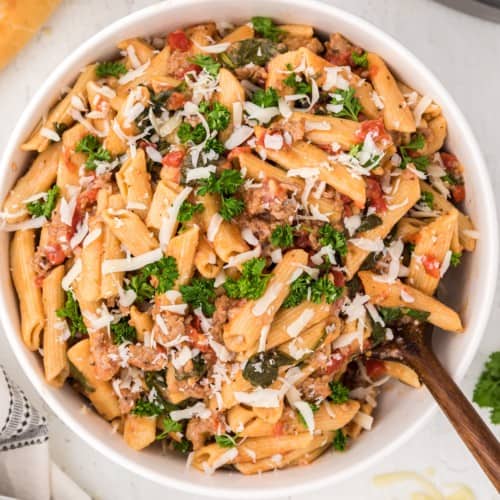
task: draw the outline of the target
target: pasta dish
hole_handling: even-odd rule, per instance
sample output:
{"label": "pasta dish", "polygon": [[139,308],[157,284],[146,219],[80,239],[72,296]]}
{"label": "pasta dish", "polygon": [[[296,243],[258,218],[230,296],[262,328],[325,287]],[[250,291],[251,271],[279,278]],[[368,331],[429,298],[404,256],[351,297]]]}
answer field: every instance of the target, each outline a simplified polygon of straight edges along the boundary
{"label": "pasta dish", "polygon": [[401,362],[377,358],[377,348],[393,341],[402,331],[429,323],[456,334],[464,330],[458,313],[435,298],[440,281],[449,268],[459,266],[463,251],[473,252],[478,234],[460,207],[465,198],[463,168],[457,156],[443,150],[448,125],[439,105],[400,81],[380,56],[334,32],[326,41],[317,37],[312,26],[278,24],[268,17],[255,17],[242,26],[209,22],[159,36],[123,40],[117,58],[85,66],[21,147],[34,155],[29,167],[5,198],[0,216],[0,229],[12,232],[10,262],[20,310],[22,338],[27,348],[40,354],[47,383],[59,388],[67,383],[136,451],[157,443],[186,455],[189,465],[207,473],[229,467],[247,475],[311,462],[325,452],[343,452],[362,432],[372,430],[379,394],[391,378],[413,387],[421,386],[416,372]]}

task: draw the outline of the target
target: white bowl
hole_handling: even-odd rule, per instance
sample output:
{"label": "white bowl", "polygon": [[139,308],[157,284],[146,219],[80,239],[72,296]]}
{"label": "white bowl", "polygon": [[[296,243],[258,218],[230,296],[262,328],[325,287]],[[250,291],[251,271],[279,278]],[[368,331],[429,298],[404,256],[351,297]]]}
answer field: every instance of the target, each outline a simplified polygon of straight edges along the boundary
{"label": "white bowl", "polygon": [[[91,38],[65,60],[47,79],[23,114],[9,140],[0,165],[0,175],[3,180],[0,193],[2,199],[27,164],[31,156],[20,151],[19,146],[36,124],[40,117],[57,98],[62,87],[73,82],[81,68],[87,63],[116,54],[115,44],[124,38],[168,32],[179,27],[209,20],[245,21],[254,15],[266,15],[290,23],[309,23],[326,34],[337,30],[360,45],[380,54],[403,81],[430,96],[441,105],[449,125],[448,148],[458,156],[466,167],[467,200],[465,204],[481,235],[475,253],[469,256],[454,278],[460,286],[449,287],[447,302],[459,308],[467,329],[462,335],[438,334],[437,354],[456,381],[461,379],[475,354],[489,315],[494,294],[498,255],[496,212],[488,173],[475,139],[464,117],[448,93],[432,74],[410,53],[396,41],[365,21],[338,9],[312,0],[254,0],[237,3],[233,0],[172,0],[146,8],[118,21]],[[249,477],[222,471],[211,477],[186,468],[184,458],[173,454],[165,456],[157,449],[137,453],[126,446],[120,436],[111,433],[109,425],[94,413],[81,414],[82,399],[71,388],[53,389],[44,382],[42,368],[38,354],[29,352],[22,343],[19,332],[19,321],[16,296],[9,278],[8,236],[3,233],[0,237],[1,272],[4,277],[0,287],[0,314],[2,323],[13,351],[35,387],[53,411],[79,436],[110,459],[143,476],[166,486],[193,493],[227,498],[283,496],[301,493],[339,481],[361,471],[401,445],[427,421],[435,406],[426,390],[414,390],[395,385],[394,389],[386,392],[376,413],[376,422],[372,431],[364,433],[346,453],[327,453],[311,466],[289,469],[256,477]]]}

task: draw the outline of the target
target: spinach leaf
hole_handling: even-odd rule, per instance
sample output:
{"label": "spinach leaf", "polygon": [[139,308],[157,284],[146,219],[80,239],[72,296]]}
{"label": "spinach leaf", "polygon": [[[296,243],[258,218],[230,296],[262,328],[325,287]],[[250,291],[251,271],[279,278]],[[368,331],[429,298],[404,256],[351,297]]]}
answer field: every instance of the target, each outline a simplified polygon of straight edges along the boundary
{"label": "spinach leaf", "polygon": [[83,373],[70,361],[68,361],[69,365],[70,372],[70,376],[79,384],[83,391],[87,393],[91,393],[95,391],[94,387],[90,385]]}
{"label": "spinach leaf", "polygon": [[255,38],[240,41],[232,44],[228,50],[220,55],[220,59],[224,66],[230,69],[234,69],[249,64],[254,64],[258,66],[263,66],[273,57],[283,51],[280,46],[272,41],[264,38]]}
{"label": "spinach leaf", "polygon": [[362,221],[356,232],[357,233],[361,233],[372,229],[382,224],[382,219],[378,216],[375,214],[371,214],[367,216],[362,220]]}
{"label": "spinach leaf", "polygon": [[278,371],[281,366],[293,363],[293,360],[288,356],[278,351],[264,351],[253,355],[247,362],[243,371],[243,377],[247,380],[254,386],[259,386],[265,388],[271,385],[278,378]]}

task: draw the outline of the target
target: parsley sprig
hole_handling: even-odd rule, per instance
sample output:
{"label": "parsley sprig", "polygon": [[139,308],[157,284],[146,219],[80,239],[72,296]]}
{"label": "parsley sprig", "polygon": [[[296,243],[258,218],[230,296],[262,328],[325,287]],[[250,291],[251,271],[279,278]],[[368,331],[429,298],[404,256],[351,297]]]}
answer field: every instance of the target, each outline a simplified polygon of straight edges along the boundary
{"label": "parsley sprig", "polygon": [[346,237],[344,233],[335,229],[329,224],[324,224],[319,230],[319,243],[324,246],[330,245],[332,248],[342,256],[345,256],[347,253],[347,241]]}
{"label": "parsley sprig", "polygon": [[243,201],[233,196],[239,188],[245,182],[240,172],[236,170],[229,169],[223,171],[219,177],[215,173],[211,173],[209,177],[200,181],[200,186],[198,194],[203,196],[210,193],[221,195],[221,207],[219,212],[224,220],[229,221],[241,214],[244,210],[245,206]]}
{"label": "parsley sprig", "polygon": [[315,303],[319,303],[324,299],[327,303],[331,303],[341,296],[343,288],[337,286],[325,275],[316,280],[306,273],[302,273],[290,286],[289,294],[283,303],[283,307],[288,308],[293,307],[298,305],[310,297],[310,300]]}
{"label": "parsley sprig", "polygon": [[161,440],[167,438],[171,432],[182,432],[184,427],[182,423],[175,421],[169,417],[165,417],[162,421],[162,431],[158,436],[157,434],[156,440]]}
{"label": "parsley sprig", "polygon": [[97,167],[96,161],[111,161],[111,153],[101,145],[98,138],[95,135],[89,134],[84,137],[76,144],[75,151],[84,153],[88,155],[88,157],[85,163],[85,168],[88,170],[95,170]]}
{"label": "parsley sprig", "polygon": [[207,73],[214,77],[216,77],[220,69],[221,64],[217,62],[214,58],[208,55],[198,54],[190,59],[190,61],[204,69]]}
{"label": "parsley sprig", "polygon": [[351,58],[353,63],[357,66],[364,68],[368,68],[368,63],[367,54],[364,50],[361,54],[356,53],[358,52],[353,51],[351,54]]}
{"label": "parsley sprig", "polygon": [[215,307],[214,303],[216,296],[214,288],[215,279],[195,278],[187,285],[181,285],[180,290],[184,301],[189,304],[194,308],[201,307],[203,315],[211,317],[215,311]]}
{"label": "parsley sprig", "polygon": [[113,341],[113,343],[118,345],[123,343],[127,341],[131,342],[135,342],[137,339],[137,332],[135,328],[129,324],[127,318],[121,318],[118,322],[110,325],[111,334]]}
{"label": "parsley sprig", "polygon": [[355,95],[355,89],[351,87],[347,89],[336,89],[331,95],[331,104],[336,105],[342,105],[342,109],[332,114],[336,117],[347,118],[355,121],[359,121],[358,116],[362,108],[360,101]]}
{"label": "parsley sprig", "polygon": [[332,443],[333,448],[337,451],[345,451],[347,443],[347,437],[341,429],[337,429],[335,436]]}
{"label": "parsley sprig", "polygon": [[452,252],[450,263],[453,267],[456,267],[460,265],[461,261],[462,253],[460,252]]}
{"label": "parsley sprig", "polygon": [[429,163],[429,158],[426,156],[414,157],[409,154],[409,151],[416,151],[422,149],[425,145],[425,139],[423,135],[419,133],[407,144],[399,147],[400,154],[402,159],[400,166],[401,169],[405,169],[409,163],[413,164],[417,170],[421,171],[425,171]]}
{"label": "parsley sprig", "polygon": [[148,416],[150,417],[160,415],[164,410],[164,406],[160,400],[150,401],[144,398],[138,400],[133,408],[130,413],[137,416]]}
{"label": "parsley sprig", "polygon": [[241,277],[236,280],[229,277],[224,284],[224,288],[227,294],[231,298],[236,298],[257,299],[263,295],[266,289],[271,276],[270,274],[264,274],[264,269],[266,265],[266,260],[263,258],[253,258],[243,264]]}
{"label": "parsley sprig", "polygon": [[43,216],[49,219],[56,205],[59,196],[60,190],[58,186],[54,185],[48,190],[46,199],[41,199],[28,203],[26,207],[29,213],[34,216],[37,217]]}
{"label": "parsley sprig", "polygon": [[310,83],[306,81],[303,77],[294,72],[292,65],[289,62],[286,66],[286,68],[290,73],[283,81],[284,84],[293,89],[295,94],[304,94],[308,95],[312,93],[312,87]]}
{"label": "parsley sprig", "polygon": [[279,97],[275,89],[271,87],[265,90],[263,89],[259,89],[255,91],[251,98],[253,103],[264,108],[277,106]]}
{"label": "parsley sprig", "polygon": [[476,384],[473,394],[473,401],[483,408],[491,408],[490,419],[493,424],[500,424],[500,351],[497,351],[491,354]]}
{"label": "parsley sprig", "polygon": [[142,302],[150,300],[154,295],[163,293],[171,289],[179,275],[176,261],[174,257],[162,257],[159,261],[146,265],[136,274],[131,278],[129,288],[133,289],[137,295],[137,301]]}
{"label": "parsley sprig", "polygon": [[66,319],[69,327],[72,338],[83,335],[87,333],[87,329],[84,323],[79,305],[71,291],[67,291],[64,306],[56,311],[56,314],[59,318]]}
{"label": "parsley sprig", "polygon": [[271,40],[275,42],[279,41],[284,33],[284,31],[277,27],[274,23],[271,18],[262,16],[255,16],[251,18],[251,21],[254,29],[257,34],[263,37]]}
{"label": "parsley sprig", "polygon": [[349,398],[349,390],[342,382],[338,381],[333,381],[329,383],[331,393],[328,397],[333,403],[337,404],[341,404],[347,402]]}
{"label": "parsley sprig", "polygon": [[216,435],[215,438],[216,443],[221,447],[226,448],[232,448],[237,446],[237,442],[240,438],[241,437],[237,434],[233,435],[227,434],[223,434],[219,435]]}
{"label": "parsley sprig", "polygon": [[112,76],[118,78],[123,74],[127,73],[127,69],[125,65],[121,62],[115,61],[106,61],[98,64],[96,68],[96,74],[98,78],[103,78],[108,76]]}
{"label": "parsley sprig", "polygon": [[285,224],[275,227],[271,234],[270,239],[273,246],[283,248],[288,248],[293,246],[294,240],[294,234],[292,226],[288,224]]}
{"label": "parsley sprig", "polygon": [[192,218],[196,213],[200,213],[204,210],[204,206],[200,203],[194,204],[188,201],[184,201],[181,205],[176,219],[180,222],[187,222],[192,219]]}

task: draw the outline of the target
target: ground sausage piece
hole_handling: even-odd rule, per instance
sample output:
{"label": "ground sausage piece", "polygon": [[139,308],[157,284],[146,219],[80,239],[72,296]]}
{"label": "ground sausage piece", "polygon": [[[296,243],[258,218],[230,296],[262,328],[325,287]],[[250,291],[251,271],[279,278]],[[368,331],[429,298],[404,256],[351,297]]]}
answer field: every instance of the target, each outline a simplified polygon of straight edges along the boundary
{"label": "ground sausage piece", "polygon": [[260,215],[266,215],[278,221],[290,222],[296,214],[297,208],[297,202],[293,199],[288,197],[289,192],[293,191],[293,187],[279,182],[274,179],[265,179],[262,184],[263,187],[246,190],[244,194],[246,209],[246,213],[251,216]]}
{"label": "ground sausage piece", "polygon": [[331,380],[331,376],[327,375],[323,375],[318,377],[309,377],[297,386],[298,390],[303,394],[305,400],[312,402],[319,400],[323,400],[330,395],[331,391],[329,384]]}
{"label": "ground sausage piece", "polygon": [[305,133],[305,122],[304,118],[299,120],[290,121],[286,120],[280,120],[274,123],[269,127],[269,131],[274,131],[287,132],[291,135],[292,142],[300,141],[303,140]]}
{"label": "ground sausage piece", "polygon": [[119,407],[122,414],[128,414],[132,410],[135,405],[135,403],[140,397],[140,392],[135,390],[135,392],[128,388],[120,387],[118,398],[119,398]]}
{"label": "ground sausage piece", "polygon": [[284,38],[282,42],[284,43],[289,51],[298,49],[302,47],[306,48],[313,52],[317,54],[323,52],[324,48],[320,40],[314,37],[305,37],[289,35]]}
{"label": "ground sausage piece", "polygon": [[216,341],[221,342],[222,340],[223,327],[225,323],[231,319],[233,311],[241,305],[243,301],[230,298],[224,295],[222,295],[215,300],[215,311],[212,318],[212,329],[211,331],[212,335]]}
{"label": "ground sausage piece", "polygon": [[325,56],[328,61],[340,66],[346,66],[352,64],[351,55],[356,46],[351,43],[339,33],[332,33],[329,40],[325,45],[327,50]]}
{"label": "ground sausage piece", "polygon": [[237,219],[237,225],[242,229],[249,229],[261,243],[266,242],[269,238],[272,232],[273,227],[271,223],[258,217],[248,217],[244,215]]}
{"label": "ground sausage piece", "polygon": [[137,344],[128,346],[129,356],[129,360],[128,358],[129,365],[147,371],[158,371],[167,368],[168,358],[164,353],[141,344]]}
{"label": "ground sausage piece", "polygon": [[195,451],[203,447],[207,439],[217,433],[220,426],[220,422],[218,414],[215,415],[207,419],[202,419],[198,417],[192,418],[188,423],[186,429],[186,438],[192,442],[193,448]]}
{"label": "ground sausage piece", "polygon": [[152,332],[154,340],[163,346],[179,337],[184,335],[186,330],[183,317],[177,314],[166,311],[162,311],[160,315],[164,322],[167,328],[167,333],[164,333],[162,329],[159,327],[156,321]]}
{"label": "ground sausage piece", "polygon": [[240,80],[248,80],[255,83],[260,85],[264,85],[267,79],[268,74],[264,67],[251,64],[234,69],[235,76]]}
{"label": "ground sausage piece", "polygon": [[96,377],[100,380],[106,381],[111,379],[120,369],[120,358],[117,346],[111,343],[109,336],[106,332],[98,330],[89,333],[90,349],[94,362]]}

